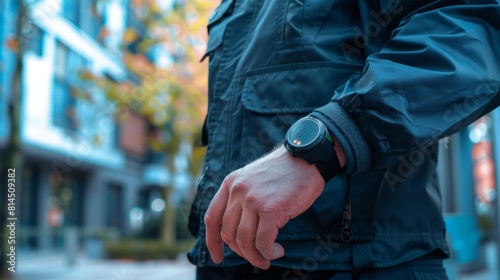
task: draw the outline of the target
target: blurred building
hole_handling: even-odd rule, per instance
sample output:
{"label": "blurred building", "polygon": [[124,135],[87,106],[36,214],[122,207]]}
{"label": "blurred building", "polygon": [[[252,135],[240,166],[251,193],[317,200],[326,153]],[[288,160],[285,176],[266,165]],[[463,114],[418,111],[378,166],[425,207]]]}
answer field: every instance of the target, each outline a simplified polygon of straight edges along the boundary
{"label": "blurred building", "polygon": [[[20,224],[18,236],[18,249],[48,250],[63,247],[63,228],[76,227],[80,234],[80,245],[84,246],[87,238],[112,228],[116,234],[129,234],[135,225],[129,214],[140,220],[143,212],[131,211],[140,207],[150,211],[151,202],[162,197],[162,188],[170,179],[164,163],[166,156],[148,151],[146,137],[149,126],[148,120],[130,113],[124,122],[116,122],[111,105],[98,89],[88,87],[79,77],[81,69],[89,69],[93,74],[115,80],[134,79],[121,63],[120,42],[123,30],[130,24],[138,25],[128,13],[128,1],[99,1],[95,9],[91,6],[94,1],[54,0],[32,1],[31,16],[23,30],[23,36],[29,44],[23,59],[24,65],[22,78],[24,87],[22,103],[21,136],[24,165],[21,186],[17,186],[18,215]],[[5,47],[4,42],[15,35],[16,20],[19,7],[18,1],[0,1],[0,68],[0,157],[9,134],[9,122],[6,111],[6,103],[10,91],[12,74],[14,70],[14,53]],[[93,102],[89,102],[77,94],[81,89],[92,95]],[[109,32],[108,36],[102,37],[102,30]],[[156,202],[156,210],[161,210]]]}
{"label": "blurred building", "polygon": [[[445,217],[449,239],[452,251],[456,274],[461,273],[487,269],[492,272],[498,273],[500,265],[499,255],[500,249],[500,201],[498,195],[498,183],[500,179],[500,108],[483,117],[462,131],[446,139],[441,145],[438,171],[441,185]],[[462,110],[468,109],[463,105]]]}

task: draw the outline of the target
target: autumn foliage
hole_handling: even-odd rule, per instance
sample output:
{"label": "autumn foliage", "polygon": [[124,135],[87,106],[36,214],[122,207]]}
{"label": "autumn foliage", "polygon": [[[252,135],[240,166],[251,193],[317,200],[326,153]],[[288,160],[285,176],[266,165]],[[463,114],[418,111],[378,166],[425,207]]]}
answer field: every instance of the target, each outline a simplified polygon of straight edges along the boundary
{"label": "autumn foliage", "polygon": [[[122,61],[132,79],[117,81],[95,76],[90,71],[82,71],[81,76],[82,80],[90,81],[103,91],[108,99],[114,103],[117,111],[122,112],[126,111],[141,115],[149,121],[155,128],[149,137],[150,143],[154,149],[165,149],[173,153],[181,140],[195,140],[200,132],[203,119],[206,113],[208,68],[206,63],[200,63],[200,59],[203,55],[205,48],[207,36],[206,27],[209,15],[217,3],[206,0],[184,1],[180,0],[174,1],[172,6],[166,7],[160,7],[157,0],[131,0],[128,13],[133,13],[129,18],[136,20],[123,32],[122,41]],[[154,54],[167,54],[168,60],[160,65],[151,54],[154,49]],[[100,34],[108,34],[104,29]],[[168,137],[158,137],[158,135],[168,135]]]}

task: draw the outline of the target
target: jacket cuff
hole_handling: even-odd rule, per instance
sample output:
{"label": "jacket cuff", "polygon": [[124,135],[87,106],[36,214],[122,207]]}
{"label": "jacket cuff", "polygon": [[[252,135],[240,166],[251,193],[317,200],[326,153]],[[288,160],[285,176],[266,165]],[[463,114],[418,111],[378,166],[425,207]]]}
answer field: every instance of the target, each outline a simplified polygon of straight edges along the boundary
{"label": "jacket cuff", "polygon": [[317,109],[309,115],[323,122],[333,136],[337,138],[345,153],[346,159],[345,174],[351,175],[363,172],[371,168],[372,164],[371,153],[369,146],[355,122],[349,114],[336,102],[332,101],[326,105]]}

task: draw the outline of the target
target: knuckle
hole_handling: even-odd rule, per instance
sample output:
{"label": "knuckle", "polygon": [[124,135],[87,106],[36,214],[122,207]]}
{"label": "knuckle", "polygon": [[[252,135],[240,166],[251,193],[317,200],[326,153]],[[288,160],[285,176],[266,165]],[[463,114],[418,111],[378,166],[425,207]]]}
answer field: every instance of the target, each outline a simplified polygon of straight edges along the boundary
{"label": "knuckle", "polygon": [[241,236],[239,233],[236,238],[236,243],[238,246],[239,247],[243,249],[247,249],[251,247],[251,245],[247,237],[245,236]]}
{"label": "knuckle", "polygon": [[260,197],[255,194],[251,193],[245,197],[245,203],[246,205],[258,207],[261,203],[261,201]]}
{"label": "knuckle", "polygon": [[261,217],[268,219],[277,219],[278,217],[279,210],[275,206],[271,205],[272,206],[267,205],[265,206],[260,208],[259,215]]}
{"label": "knuckle", "polygon": [[279,212],[279,207],[275,205],[271,204],[267,204],[261,208],[261,214],[265,215],[269,215],[273,216],[276,215],[277,212]]}
{"label": "knuckle", "polygon": [[231,187],[231,193],[238,194],[243,194],[247,192],[247,186],[244,184],[239,182],[234,184]]}
{"label": "knuckle", "polygon": [[288,221],[289,219],[287,216],[285,211],[279,207],[278,207],[274,205],[267,205],[265,206],[260,208],[259,215],[261,217],[267,220],[273,220],[277,223],[274,224],[279,228],[283,227]]}
{"label": "knuckle", "polygon": [[229,245],[234,243],[234,239],[232,235],[226,231],[221,231],[220,235],[222,240],[223,240],[223,242]]}
{"label": "knuckle", "polygon": [[236,237],[244,241],[250,241],[250,237],[252,233],[252,230],[250,228],[242,226],[241,225],[238,229]]}
{"label": "knuckle", "polygon": [[204,220],[206,227],[211,227],[215,226],[215,225],[212,218],[209,213],[205,214],[204,219]]}
{"label": "knuckle", "polygon": [[231,181],[232,181],[232,173],[228,175],[223,179],[223,180],[221,184],[221,187],[227,187],[229,186]]}

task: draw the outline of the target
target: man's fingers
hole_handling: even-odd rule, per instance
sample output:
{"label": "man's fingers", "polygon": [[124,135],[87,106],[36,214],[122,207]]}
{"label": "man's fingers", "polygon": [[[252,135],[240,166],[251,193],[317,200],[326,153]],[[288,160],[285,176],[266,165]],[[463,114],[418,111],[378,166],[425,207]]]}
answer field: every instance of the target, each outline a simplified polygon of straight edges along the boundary
{"label": "man's fingers", "polygon": [[287,218],[282,216],[280,211],[274,211],[273,209],[263,210],[263,202],[261,197],[249,192],[248,186],[246,184],[230,182],[231,176],[227,176],[220,189],[213,199],[209,207],[205,216],[206,232],[206,243],[212,259],[215,263],[219,263],[223,261],[224,253],[224,242],[235,252],[242,257],[246,259],[253,265],[266,270],[270,265],[270,261],[278,258],[284,256],[284,250],[282,246],[275,242],[280,227],[286,223]]}
{"label": "man's fingers", "polygon": [[222,262],[224,253],[224,247],[223,242],[221,238],[221,232],[222,218],[226,209],[227,204],[228,200],[229,194],[226,187],[224,187],[224,181],[222,186],[214,197],[208,208],[207,212],[204,219],[206,227],[206,240],[207,246],[213,261],[216,263]]}
{"label": "man's fingers", "polygon": [[276,223],[276,217],[272,213],[266,212],[262,212],[259,218],[259,222],[256,234],[256,238],[255,245],[257,249],[264,258],[268,260],[273,260],[284,256],[284,251],[283,247],[279,243],[275,243],[279,230],[279,229]]}
{"label": "man's fingers", "polygon": [[255,246],[256,239],[256,235],[257,227],[259,222],[257,214],[253,207],[245,207],[242,214],[240,223],[239,224],[236,237],[236,242],[240,251],[242,252],[244,258],[250,262],[253,265],[262,269],[268,269],[270,265],[270,261],[262,256]]}
{"label": "man's fingers", "polygon": [[207,247],[210,253],[212,260],[216,263],[221,263],[223,259],[224,249],[223,242],[220,236],[220,224],[212,220],[211,216],[208,212],[205,216],[205,224],[207,225],[206,232],[206,239]]}
{"label": "man's fingers", "polygon": [[230,193],[229,198],[230,203],[227,207],[222,220],[222,226],[221,230],[220,235],[224,243],[225,243],[236,253],[240,256],[245,257],[239,249],[236,243],[236,235],[238,226],[240,222],[242,211],[242,207],[240,203],[234,201],[235,197]]}

